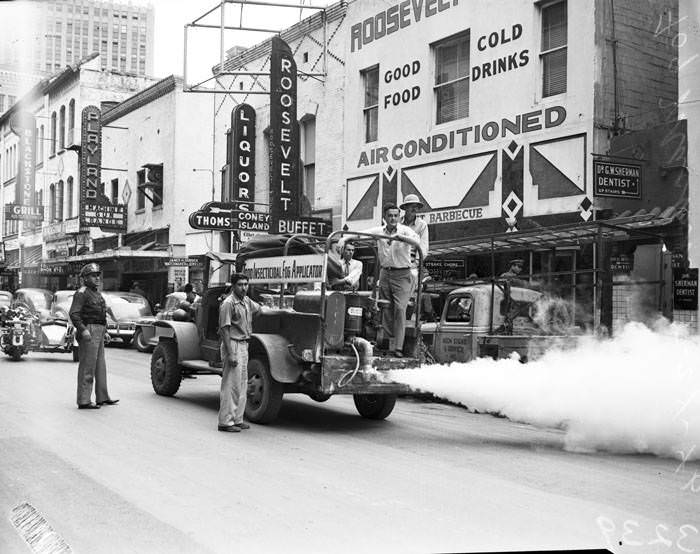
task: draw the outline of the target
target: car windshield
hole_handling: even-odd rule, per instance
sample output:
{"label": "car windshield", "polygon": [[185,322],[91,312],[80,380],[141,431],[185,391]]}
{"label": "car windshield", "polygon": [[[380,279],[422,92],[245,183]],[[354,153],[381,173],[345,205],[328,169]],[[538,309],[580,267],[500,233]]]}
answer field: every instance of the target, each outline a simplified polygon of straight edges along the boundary
{"label": "car windshield", "polygon": [[27,290],[24,293],[26,297],[30,300],[32,304],[35,309],[49,309],[51,304],[52,296],[51,292],[38,290],[32,291]]}
{"label": "car windshield", "polygon": [[0,307],[5,306],[10,306],[12,301],[12,296],[10,293],[0,292]]}
{"label": "car windshield", "polygon": [[107,304],[112,310],[115,316],[119,320],[123,320],[136,319],[145,316],[152,315],[150,307],[146,299],[140,295],[125,293],[113,293],[109,294],[104,294]]}
{"label": "car windshield", "polygon": [[75,291],[59,291],[55,293],[55,305],[54,303],[56,309],[61,308],[67,313],[69,311]]}

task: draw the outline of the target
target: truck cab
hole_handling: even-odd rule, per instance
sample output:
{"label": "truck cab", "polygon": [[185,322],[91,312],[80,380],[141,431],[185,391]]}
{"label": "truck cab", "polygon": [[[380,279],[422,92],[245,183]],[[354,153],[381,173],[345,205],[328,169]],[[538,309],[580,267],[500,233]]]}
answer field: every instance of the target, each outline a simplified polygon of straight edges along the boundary
{"label": "truck cab", "polygon": [[516,351],[523,359],[533,356],[533,347],[543,342],[540,338],[545,336],[551,339],[551,321],[544,321],[550,317],[547,313],[549,302],[541,292],[523,287],[511,287],[504,283],[480,283],[456,288],[447,294],[438,321],[423,324],[421,328],[423,342],[438,363],[467,362],[482,356],[505,357]]}

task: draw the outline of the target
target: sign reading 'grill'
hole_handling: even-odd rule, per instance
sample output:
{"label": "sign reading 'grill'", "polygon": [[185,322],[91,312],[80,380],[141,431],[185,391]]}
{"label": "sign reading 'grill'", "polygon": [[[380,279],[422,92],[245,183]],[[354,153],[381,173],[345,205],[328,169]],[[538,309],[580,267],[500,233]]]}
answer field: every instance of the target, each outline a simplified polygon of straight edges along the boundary
{"label": "sign reading 'grill'", "polygon": [[641,199],[642,179],[642,169],[640,165],[615,163],[595,160],[594,163],[594,196],[634,198]]}

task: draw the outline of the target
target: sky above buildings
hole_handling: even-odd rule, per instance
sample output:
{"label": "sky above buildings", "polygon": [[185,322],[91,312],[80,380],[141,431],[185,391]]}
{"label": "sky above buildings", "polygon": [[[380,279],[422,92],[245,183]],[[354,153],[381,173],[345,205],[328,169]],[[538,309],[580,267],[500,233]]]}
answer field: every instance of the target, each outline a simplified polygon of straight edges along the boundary
{"label": "sky above buildings", "polygon": [[[187,64],[187,81],[191,83],[198,82],[211,76],[211,67],[220,61],[220,31],[221,13],[216,0],[151,0],[155,14],[155,75],[161,77],[172,74],[183,75],[184,69],[184,25],[194,21],[211,9],[217,7],[210,15],[203,19],[198,23],[216,25],[216,29],[202,28],[192,28],[188,31]],[[242,16],[239,4],[227,4],[225,8],[225,25],[230,26],[244,26],[260,28],[284,29],[304,18],[314,15],[316,10],[307,9],[261,6],[244,6]],[[235,46],[251,46],[263,41],[272,35],[268,33],[228,30],[224,37],[224,50]],[[327,0],[304,0],[304,5],[324,6],[332,3]],[[295,6],[300,4],[303,0],[276,0],[275,3],[288,3]]]}

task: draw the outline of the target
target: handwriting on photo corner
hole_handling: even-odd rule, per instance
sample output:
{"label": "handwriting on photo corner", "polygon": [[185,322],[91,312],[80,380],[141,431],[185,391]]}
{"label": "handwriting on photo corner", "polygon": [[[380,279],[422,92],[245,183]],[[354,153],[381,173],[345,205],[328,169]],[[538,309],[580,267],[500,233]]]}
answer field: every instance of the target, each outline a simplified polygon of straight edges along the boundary
{"label": "handwriting on photo corner", "polygon": [[631,519],[624,520],[619,528],[615,520],[603,515],[596,517],[596,522],[610,550],[620,546],[635,547],[658,545],[670,548],[674,547],[683,552],[690,553],[697,552],[692,545],[693,539],[699,536],[700,532],[696,526],[689,524],[684,524],[677,527],[659,523],[655,525],[654,530],[644,528],[638,521]]}
{"label": "handwriting on photo corner", "polygon": [[[695,399],[700,391],[694,390],[685,401],[680,401],[680,407],[674,417],[674,421],[680,421],[685,427],[684,436],[688,435],[690,425],[687,419],[681,418],[682,414]],[[695,493],[700,492],[700,474],[698,470],[694,470],[691,479],[681,486],[681,490]],[[685,465],[698,446],[694,443],[687,452],[680,450],[675,451],[681,456],[681,461],[676,468],[675,473],[685,473]]]}

